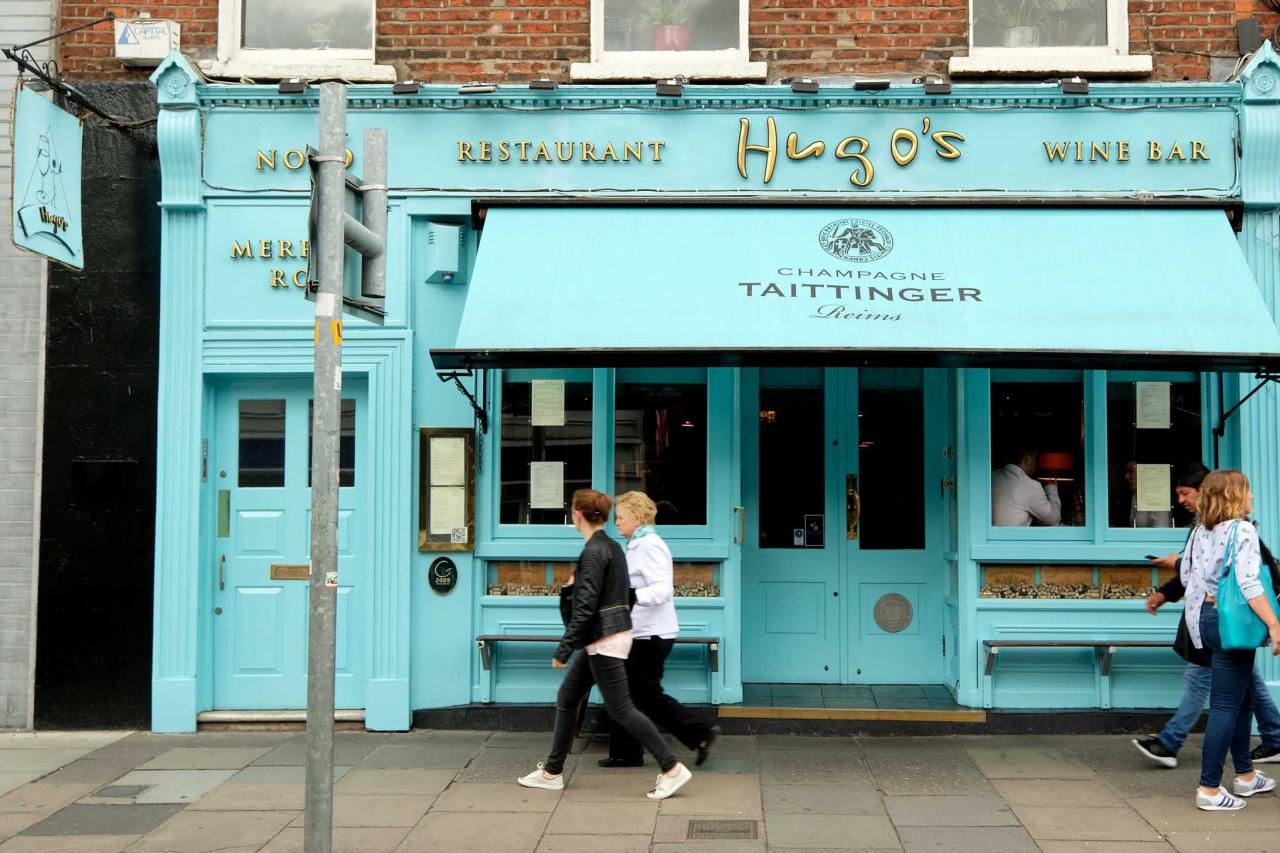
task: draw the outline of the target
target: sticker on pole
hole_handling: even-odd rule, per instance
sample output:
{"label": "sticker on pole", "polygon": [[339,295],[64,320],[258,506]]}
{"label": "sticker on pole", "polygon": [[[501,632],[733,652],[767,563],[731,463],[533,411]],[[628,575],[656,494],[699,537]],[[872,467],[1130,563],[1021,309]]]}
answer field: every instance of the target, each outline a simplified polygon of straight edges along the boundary
{"label": "sticker on pole", "polygon": [[325,580],[325,585],[327,588],[336,589],[338,586],[338,579],[336,571],[331,571],[326,573]]}

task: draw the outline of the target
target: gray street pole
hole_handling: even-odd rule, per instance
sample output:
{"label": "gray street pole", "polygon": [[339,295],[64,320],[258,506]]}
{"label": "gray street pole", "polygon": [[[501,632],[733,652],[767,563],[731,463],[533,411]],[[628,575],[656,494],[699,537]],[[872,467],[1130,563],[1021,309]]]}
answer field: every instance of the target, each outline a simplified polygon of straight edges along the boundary
{"label": "gray street pole", "polygon": [[320,116],[317,191],[319,195],[317,233],[318,288],[315,301],[315,359],[314,368],[311,479],[312,489],[311,566],[309,597],[305,823],[304,844],[305,853],[332,853],[333,761],[338,508],[339,488],[339,437],[342,384],[341,330],[344,265],[344,163],[346,127],[345,85],[326,82],[320,86]]}

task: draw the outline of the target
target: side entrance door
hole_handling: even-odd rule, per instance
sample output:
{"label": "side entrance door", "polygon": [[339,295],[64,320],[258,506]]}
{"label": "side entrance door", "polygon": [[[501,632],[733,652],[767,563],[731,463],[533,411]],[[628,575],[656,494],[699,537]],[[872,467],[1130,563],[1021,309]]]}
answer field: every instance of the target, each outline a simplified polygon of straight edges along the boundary
{"label": "side entrance door", "polygon": [[946,380],[944,371],[913,369],[826,369],[747,370],[743,397],[758,401],[755,417],[745,421],[743,487],[748,519],[743,552],[743,680],[749,682],[938,683],[943,675],[943,600],[946,580],[943,562]]}
{"label": "side entrance door", "polygon": [[[213,488],[214,537],[211,557],[212,567],[214,708],[219,709],[305,709],[310,525],[311,377],[227,380],[217,388],[210,471]],[[350,380],[343,393],[339,503],[339,580],[337,613],[336,708],[364,708],[365,613],[363,589],[371,547],[368,513],[370,487],[367,460],[366,396],[362,385]]]}

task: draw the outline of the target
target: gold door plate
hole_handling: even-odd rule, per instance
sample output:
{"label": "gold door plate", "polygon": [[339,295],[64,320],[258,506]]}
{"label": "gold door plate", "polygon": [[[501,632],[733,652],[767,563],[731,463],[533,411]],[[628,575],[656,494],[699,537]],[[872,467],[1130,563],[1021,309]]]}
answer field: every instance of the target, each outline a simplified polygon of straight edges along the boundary
{"label": "gold door plate", "polygon": [[310,576],[310,564],[271,564],[270,569],[270,580],[309,580]]}

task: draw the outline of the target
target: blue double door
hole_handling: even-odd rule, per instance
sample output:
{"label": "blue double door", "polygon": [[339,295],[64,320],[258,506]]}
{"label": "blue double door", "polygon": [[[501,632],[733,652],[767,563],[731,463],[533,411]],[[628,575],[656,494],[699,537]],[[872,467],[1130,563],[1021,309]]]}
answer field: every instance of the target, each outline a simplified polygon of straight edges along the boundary
{"label": "blue double door", "polygon": [[918,369],[764,369],[744,372],[743,400],[748,409],[743,446],[743,483],[746,525],[743,547],[743,681],[751,682],[878,684],[938,683],[943,679],[946,520],[954,494],[954,455],[948,448],[948,381],[946,371]]}
{"label": "blue double door", "polygon": [[[310,483],[312,391],[310,376],[285,378],[228,380],[216,386],[213,397],[214,420],[208,471],[212,548],[208,550],[212,635],[213,705],[215,709],[297,709],[306,707],[308,592],[307,567],[310,557],[311,492]],[[336,679],[336,708],[363,708],[366,664],[366,581],[371,552],[367,411],[364,386],[350,381],[343,392],[340,443]]]}

